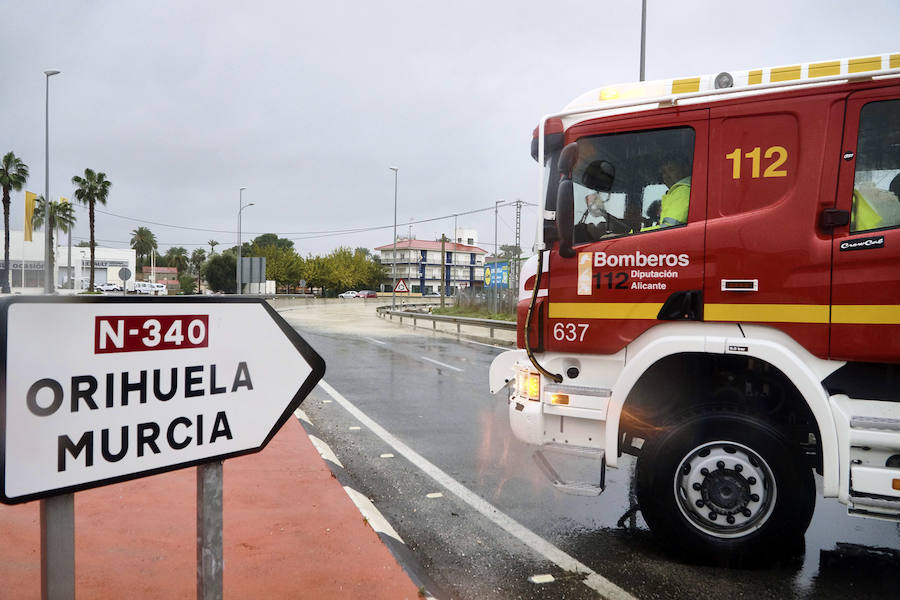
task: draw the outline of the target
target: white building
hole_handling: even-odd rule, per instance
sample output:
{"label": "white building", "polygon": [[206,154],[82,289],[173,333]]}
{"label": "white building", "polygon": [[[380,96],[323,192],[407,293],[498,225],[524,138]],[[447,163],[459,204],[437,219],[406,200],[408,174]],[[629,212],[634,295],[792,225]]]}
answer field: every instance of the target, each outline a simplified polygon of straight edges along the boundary
{"label": "white building", "polygon": [[[29,293],[41,293],[44,286],[44,247],[45,240],[43,232],[34,232],[30,242],[24,242],[24,232],[11,230],[9,251],[10,287],[12,292]],[[90,275],[90,248],[72,246],[71,253],[71,270],[68,269],[68,245],[57,245],[55,249],[55,260],[54,279],[58,288],[66,288],[70,278],[74,279],[76,291],[87,288]],[[95,250],[95,285],[108,282],[122,285],[123,281],[119,276],[120,269],[127,268],[131,274],[128,284],[129,290],[133,288],[136,269],[136,255],[134,249],[118,249],[97,246]],[[4,256],[0,250],[0,269],[2,269]]]}
{"label": "white building", "polygon": [[[395,260],[392,243],[374,249],[380,253],[380,258],[389,278],[396,261],[396,278],[405,280],[412,293],[431,294],[439,293],[442,285],[446,287],[447,294],[454,294],[457,288],[482,287],[484,280],[484,258],[487,252],[479,247],[447,241],[443,245],[443,251],[447,255],[442,266],[442,245],[441,241],[433,241],[410,239],[398,240],[396,245],[397,255]],[[390,278],[382,287],[384,291],[392,291]]]}

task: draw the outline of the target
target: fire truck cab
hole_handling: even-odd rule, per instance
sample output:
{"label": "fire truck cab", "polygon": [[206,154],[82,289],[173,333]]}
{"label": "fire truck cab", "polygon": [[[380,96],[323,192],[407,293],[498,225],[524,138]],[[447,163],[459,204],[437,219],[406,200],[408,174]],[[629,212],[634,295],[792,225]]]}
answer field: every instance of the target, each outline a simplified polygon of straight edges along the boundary
{"label": "fire truck cab", "polygon": [[[602,87],[578,97],[560,113],[545,117],[535,131],[531,153],[541,166],[541,214],[537,255],[523,266],[518,311],[518,349],[499,355],[490,367],[491,392],[508,391],[510,426],[517,438],[537,447],[536,462],[558,488],[574,494],[600,494],[606,466],[616,467],[622,452],[637,456],[636,489],[641,512],[652,531],[674,550],[691,558],[739,562],[787,547],[785,540],[803,537],[815,505],[814,471],[821,475],[823,496],[839,498],[853,515],[900,520],[900,53]],[[591,482],[565,481],[550,460],[565,453],[597,458],[597,477]]]}

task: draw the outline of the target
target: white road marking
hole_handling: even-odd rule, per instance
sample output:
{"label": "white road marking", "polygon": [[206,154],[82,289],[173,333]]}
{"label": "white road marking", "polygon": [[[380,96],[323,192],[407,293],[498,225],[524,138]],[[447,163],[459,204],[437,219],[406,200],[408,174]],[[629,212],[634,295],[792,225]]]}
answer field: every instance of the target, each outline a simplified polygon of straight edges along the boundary
{"label": "white road marking", "polygon": [[422,356],[421,359],[432,363],[445,368],[451,369],[458,372],[462,372],[464,370],[438,361],[427,357]]}
{"label": "white road marking", "polygon": [[527,579],[528,581],[535,584],[539,584],[550,583],[556,580],[551,574],[539,574],[537,575],[533,575]]}
{"label": "white road marking", "polygon": [[377,532],[387,535],[395,539],[401,543],[405,543],[399,535],[371,501],[358,491],[350,487],[344,486],[345,491],[357,507],[370,526]]}
{"label": "white road marking", "polygon": [[365,414],[322,379],[318,385],[351,414],[400,454],[475,510],[520,541],[533,551],[568,572],[576,572],[587,576],[581,581],[591,589],[612,600],[637,600],[632,595],[528,529],[477,495],[420,455]]}
{"label": "white road marking", "polygon": [[307,435],[322,458],[330,461],[343,468],[342,464],[330,447],[327,443],[313,435]]}
{"label": "white road marking", "polygon": [[430,493],[425,496],[430,499],[434,499],[443,497],[443,494],[439,492],[434,492],[436,493]]}
{"label": "white road marking", "polygon": [[359,426],[350,426],[349,429],[351,431],[357,431],[361,429],[361,427]]}
{"label": "white road marking", "polygon": [[493,348],[505,351],[513,348],[507,347],[503,347],[491,344],[489,344],[472,340],[464,339],[466,338],[461,338],[460,341],[467,343]]}
{"label": "white road marking", "polygon": [[311,421],[304,411],[299,408],[295,410],[295,416],[300,420],[305,422],[310,425],[312,425]]}
{"label": "white road marking", "polygon": [[394,458],[395,456],[394,454],[390,453],[384,453],[380,455],[380,458]]}
{"label": "white road marking", "polygon": [[387,345],[386,342],[381,341],[370,337],[365,337],[363,338],[371,342],[381,345]]}

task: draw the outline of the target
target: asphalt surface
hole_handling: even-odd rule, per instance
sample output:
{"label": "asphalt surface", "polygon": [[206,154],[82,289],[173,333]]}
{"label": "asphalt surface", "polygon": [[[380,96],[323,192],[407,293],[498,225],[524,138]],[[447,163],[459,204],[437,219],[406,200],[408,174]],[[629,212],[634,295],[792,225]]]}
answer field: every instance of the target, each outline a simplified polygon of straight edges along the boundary
{"label": "asphalt surface", "polygon": [[[804,549],[794,559],[764,569],[740,570],[685,564],[665,554],[639,516],[616,526],[628,509],[633,460],[625,456],[620,468],[607,470],[606,490],[600,497],[578,497],[557,492],[532,463],[533,448],[516,441],[509,430],[505,395],[491,396],[486,388],[489,362],[503,350],[377,319],[373,303],[348,302],[286,310],[282,313],[327,361],[326,386],[318,387],[301,407],[340,460],[356,488],[371,499],[411,550],[408,560],[438,598],[592,598],[611,596],[646,598],[694,598],[704,596],[762,598],[894,598],[900,585],[900,528],[896,523],[850,517],[837,501],[819,499]],[[589,464],[570,465],[569,476],[587,472]],[[554,581],[534,584],[531,577],[550,574]]]}

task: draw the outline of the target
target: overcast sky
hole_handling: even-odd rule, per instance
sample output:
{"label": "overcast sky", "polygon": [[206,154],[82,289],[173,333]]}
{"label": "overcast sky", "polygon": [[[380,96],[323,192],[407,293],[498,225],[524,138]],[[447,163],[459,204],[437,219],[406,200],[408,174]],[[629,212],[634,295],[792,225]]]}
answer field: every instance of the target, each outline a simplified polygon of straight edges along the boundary
{"label": "overcast sky", "polygon": [[[246,185],[242,228],[244,241],[267,231],[293,239],[300,254],[323,254],[340,245],[371,248],[392,242],[394,166],[399,166],[398,234],[407,234],[409,221],[449,217],[411,226],[415,237],[430,240],[453,231],[453,214],[492,207],[497,200],[536,202],[538,174],[529,152],[531,133],[542,115],[559,110],[578,94],[605,84],[638,80],[641,0],[449,1],[316,2],[130,1],[93,2],[0,0],[5,25],[0,41],[3,81],[0,93],[0,153],[12,150],[30,166],[29,191],[44,193],[44,70],[62,71],[50,79],[50,196],[72,196],[71,177],[89,168],[105,172],[112,185],[105,214],[97,214],[96,237],[103,246],[127,247],[133,229],[142,225],[154,231],[162,251],[176,244],[192,250],[215,238],[223,249],[236,243],[239,188]],[[646,79],[658,79],[899,51],[900,1],[648,0]],[[458,217],[458,225],[478,229],[479,246],[491,250],[495,239],[493,211]],[[499,243],[514,241],[515,210],[500,208]],[[523,208],[522,246],[528,251],[534,241],[535,207]],[[12,194],[11,229],[22,229],[24,192]],[[88,238],[87,212],[79,209],[74,242]],[[383,227],[379,230],[339,235],[327,231]]]}

